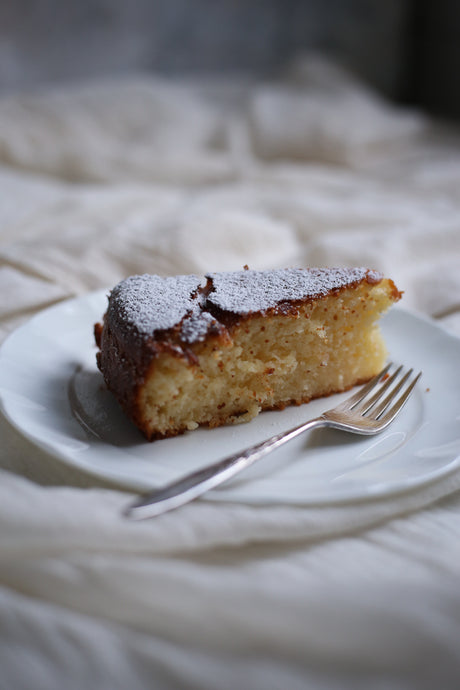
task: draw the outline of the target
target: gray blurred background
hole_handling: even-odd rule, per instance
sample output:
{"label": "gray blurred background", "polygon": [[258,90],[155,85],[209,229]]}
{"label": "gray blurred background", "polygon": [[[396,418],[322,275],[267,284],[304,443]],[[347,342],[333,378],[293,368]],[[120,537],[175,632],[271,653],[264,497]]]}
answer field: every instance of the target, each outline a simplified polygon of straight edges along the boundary
{"label": "gray blurred background", "polygon": [[458,86],[460,70],[460,0],[46,0],[0,0],[0,94],[52,83],[67,83],[88,78],[137,72],[154,72],[166,75],[231,74],[243,72],[262,77],[274,76],[287,62],[301,52],[315,51],[332,57],[351,69],[388,97],[398,102],[415,105],[448,118],[460,118],[460,90]]}

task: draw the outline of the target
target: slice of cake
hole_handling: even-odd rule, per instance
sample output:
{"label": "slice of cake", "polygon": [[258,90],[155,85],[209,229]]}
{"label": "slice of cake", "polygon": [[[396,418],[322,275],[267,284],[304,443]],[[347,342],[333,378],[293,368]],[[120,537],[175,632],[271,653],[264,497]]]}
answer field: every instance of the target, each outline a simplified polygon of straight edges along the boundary
{"label": "slice of cake", "polygon": [[214,426],[250,420],[262,410],[277,409],[341,391],[368,380],[380,371],[386,358],[386,349],[376,321],[401,295],[391,280],[374,271],[362,268],[315,269],[257,270],[207,274],[206,281],[195,275],[164,277],[153,275],[132,276],[118,284],[111,292],[103,324],[96,324],[97,362],[107,384],[128,416],[150,440],[175,435],[201,425]]}

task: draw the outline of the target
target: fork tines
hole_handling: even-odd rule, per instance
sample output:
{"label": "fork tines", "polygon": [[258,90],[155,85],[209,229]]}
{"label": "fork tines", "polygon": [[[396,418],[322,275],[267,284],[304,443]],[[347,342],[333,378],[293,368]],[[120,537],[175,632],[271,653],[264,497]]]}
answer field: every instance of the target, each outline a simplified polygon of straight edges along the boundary
{"label": "fork tines", "polygon": [[419,371],[414,377],[414,369],[405,370],[403,365],[398,366],[394,372],[390,374],[390,370],[394,366],[391,361],[382,371],[353,397],[350,407],[355,414],[371,415],[373,419],[383,421],[391,421],[398,413],[409,397],[421,374]]}

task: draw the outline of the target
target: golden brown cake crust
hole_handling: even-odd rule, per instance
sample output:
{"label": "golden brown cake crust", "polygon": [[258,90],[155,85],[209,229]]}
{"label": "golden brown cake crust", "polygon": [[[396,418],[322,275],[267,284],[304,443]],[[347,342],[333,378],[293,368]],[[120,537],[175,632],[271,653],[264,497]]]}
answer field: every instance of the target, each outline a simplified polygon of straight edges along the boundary
{"label": "golden brown cake crust", "polygon": [[[97,362],[108,386],[126,413],[150,439],[178,434],[177,428],[158,432],[146,431],[140,399],[142,388],[157,360],[163,355],[184,360],[192,367],[198,363],[197,354],[207,345],[223,346],[231,342],[233,333],[238,326],[257,317],[294,316],[302,306],[322,300],[363,284],[376,285],[384,279],[377,271],[361,268],[339,268],[335,269],[295,269],[260,271],[245,270],[236,272],[207,274],[205,281],[196,275],[169,277],[147,275],[130,277],[120,283],[112,290],[103,322],[95,325],[94,332],[98,349]],[[307,397],[275,403],[268,407],[277,409],[293,403],[306,402],[311,398]],[[217,411],[208,425],[215,426],[226,423],[226,415]],[[390,280],[393,301],[397,301],[401,294]]]}

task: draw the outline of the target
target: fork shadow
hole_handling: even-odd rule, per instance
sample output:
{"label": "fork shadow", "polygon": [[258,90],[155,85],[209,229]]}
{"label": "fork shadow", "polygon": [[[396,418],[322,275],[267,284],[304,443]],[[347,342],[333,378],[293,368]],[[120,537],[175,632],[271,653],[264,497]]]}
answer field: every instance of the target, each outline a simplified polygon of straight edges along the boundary
{"label": "fork shadow", "polygon": [[125,415],[118,403],[107,387],[100,372],[95,369],[86,368],[79,364],[74,367],[74,372],[68,383],[68,396],[72,415],[86,434],[90,436],[92,442],[100,442],[119,447],[132,447],[139,444],[145,444],[146,440],[141,433]]}

